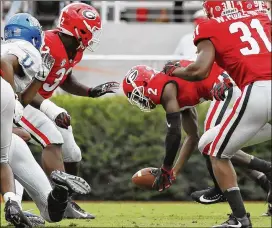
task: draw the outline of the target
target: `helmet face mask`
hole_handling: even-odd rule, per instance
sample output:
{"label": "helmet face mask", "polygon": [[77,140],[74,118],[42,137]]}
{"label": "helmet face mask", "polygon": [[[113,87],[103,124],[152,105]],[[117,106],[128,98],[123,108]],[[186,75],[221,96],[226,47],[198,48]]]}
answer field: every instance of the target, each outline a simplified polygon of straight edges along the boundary
{"label": "helmet face mask", "polygon": [[145,95],[146,93],[146,88],[151,78],[155,75],[155,71],[151,68],[143,65],[139,65],[132,68],[127,74],[124,80],[123,81],[123,90],[127,97],[129,102],[133,105],[138,107],[141,111],[145,112],[149,112],[157,106],[154,103],[150,98]]}
{"label": "helmet face mask", "polygon": [[144,96],[144,86],[138,86],[140,87],[135,87],[131,93],[128,93],[128,99],[131,104],[138,107],[141,111],[145,112],[149,112],[157,106],[148,98],[149,97]]}

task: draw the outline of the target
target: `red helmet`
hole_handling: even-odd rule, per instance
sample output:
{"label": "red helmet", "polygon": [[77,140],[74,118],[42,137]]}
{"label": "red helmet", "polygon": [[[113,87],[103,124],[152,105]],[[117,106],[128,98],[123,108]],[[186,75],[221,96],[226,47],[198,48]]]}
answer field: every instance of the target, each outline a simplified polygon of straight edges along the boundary
{"label": "red helmet", "polygon": [[148,112],[156,106],[148,97],[148,95],[146,92],[146,88],[148,84],[152,77],[159,73],[150,67],[143,65],[139,65],[131,68],[126,75],[123,81],[123,90],[129,101],[132,105],[136,105],[137,106],[143,111]]}
{"label": "red helmet", "polygon": [[99,39],[101,34],[101,29],[102,29],[100,16],[94,7],[83,3],[71,3],[62,9],[59,19],[58,26],[59,31],[68,35],[72,36],[76,38],[80,44],[80,48],[83,50],[87,49],[93,51],[98,45],[100,41]]}
{"label": "red helmet", "polygon": [[209,18],[223,16],[239,12],[240,11],[244,11],[242,12],[249,11],[255,11],[266,12],[267,8],[267,4],[263,1],[244,0],[238,1],[210,1],[206,0],[203,2],[203,6],[204,10]]}

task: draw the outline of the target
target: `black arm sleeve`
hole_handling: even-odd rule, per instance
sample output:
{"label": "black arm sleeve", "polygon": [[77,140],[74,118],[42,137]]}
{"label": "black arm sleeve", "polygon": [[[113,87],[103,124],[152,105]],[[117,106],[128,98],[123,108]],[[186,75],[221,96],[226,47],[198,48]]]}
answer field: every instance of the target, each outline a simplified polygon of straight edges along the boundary
{"label": "black arm sleeve", "polygon": [[179,148],[181,139],[181,116],[180,112],[173,112],[175,113],[170,113],[166,114],[167,124],[168,129],[165,141],[165,145],[166,153],[163,164],[164,164],[164,166],[170,167],[172,166]]}

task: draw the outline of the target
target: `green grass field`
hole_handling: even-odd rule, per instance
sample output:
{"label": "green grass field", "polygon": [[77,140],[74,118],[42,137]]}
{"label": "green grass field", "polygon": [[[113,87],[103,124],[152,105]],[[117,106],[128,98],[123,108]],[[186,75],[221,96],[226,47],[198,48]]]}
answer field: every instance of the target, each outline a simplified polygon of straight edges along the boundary
{"label": "green grass field", "polygon": [[[227,217],[227,215],[230,211],[227,204],[224,203],[210,206],[206,206],[195,203],[181,202],[152,203],[138,202],[86,202],[88,203],[79,202],[81,207],[97,216],[95,220],[64,220],[61,222],[54,224],[46,224],[47,227],[126,227],[210,227],[213,225],[223,222]],[[267,207],[268,206],[261,202],[259,203],[246,203],[247,210],[251,213],[252,221],[254,227],[271,227],[271,218],[259,216],[266,211]],[[34,209],[34,213],[38,214],[38,211],[33,203],[24,203],[24,210]],[[2,203],[1,212],[1,227],[8,225],[4,221],[3,205]]]}

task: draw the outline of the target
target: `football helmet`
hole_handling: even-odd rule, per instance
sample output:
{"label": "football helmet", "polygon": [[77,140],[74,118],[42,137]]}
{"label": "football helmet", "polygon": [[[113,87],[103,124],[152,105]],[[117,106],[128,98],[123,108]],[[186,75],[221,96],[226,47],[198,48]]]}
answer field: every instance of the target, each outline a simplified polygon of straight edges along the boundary
{"label": "football helmet", "polygon": [[57,27],[59,31],[63,33],[74,37],[78,40],[79,44],[79,48],[83,50],[87,49],[93,52],[98,46],[100,41],[100,37],[102,28],[100,15],[99,14],[94,7],[84,3],[71,3],[62,9],[59,19]]}
{"label": "football helmet", "polygon": [[148,84],[152,77],[156,75],[158,72],[151,68],[147,66],[143,65],[138,65],[131,68],[126,75],[123,81],[123,90],[128,99],[131,104],[136,106],[140,108],[140,110],[145,112],[149,112],[156,107],[156,106],[152,100],[148,98],[148,95],[146,89]]}
{"label": "football helmet", "polygon": [[18,13],[11,17],[6,24],[4,28],[4,37],[5,41],[7,41],[17,39],[24,40],[30,42],[34,47],[40,51],[41,48],[44,42],[44,34],[41,26],[37,19],[27,13]]}
{"label": "football helmet", "polygon": [[205,0],[203,3],[203,7],[205,12],[206,12],[208,18],[218,17],[240,12],[252,11],[267,12],[267,4],[263,1],[244,0],[236,1],[211,1]]}
{"label": "football helmet", "polygon": [[197,11],[196,11],[193,16],[193,21],[195,24],[196,25],[197,25],[204,21],[208,20],[208,19],[204,11],[202,9]]}

